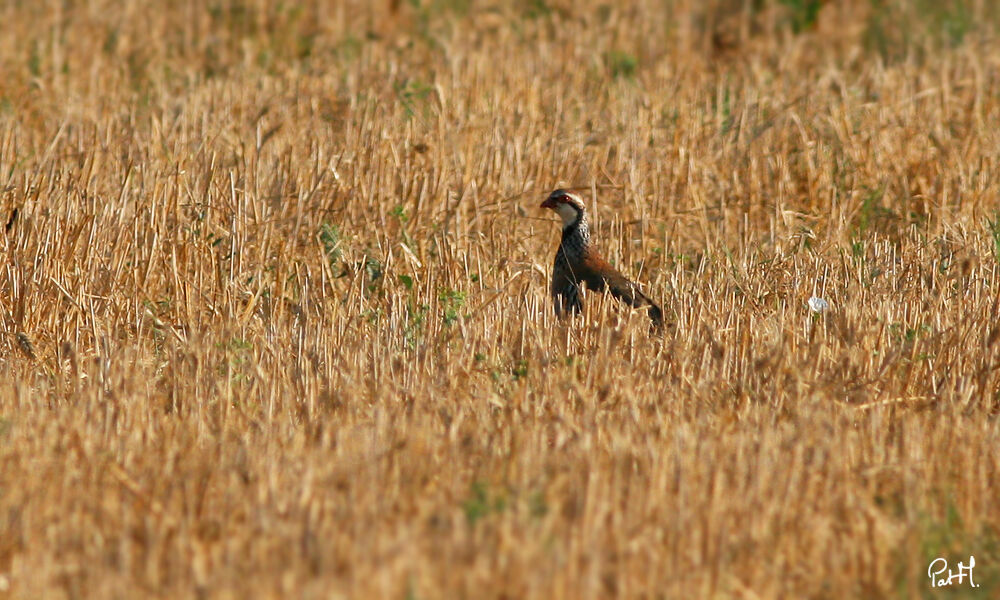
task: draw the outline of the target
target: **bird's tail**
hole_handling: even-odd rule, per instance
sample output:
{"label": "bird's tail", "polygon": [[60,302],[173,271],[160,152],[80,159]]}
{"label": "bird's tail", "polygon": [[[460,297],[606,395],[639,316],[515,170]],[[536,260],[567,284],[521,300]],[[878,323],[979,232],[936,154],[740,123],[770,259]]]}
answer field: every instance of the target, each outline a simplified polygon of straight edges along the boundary
{"label": "bird's tail", "polygon": [[658,331],[662,329],[664,323],[663,318],[663,313],[660,307],[641,291],[634,283],[628,282],[627,285],[627,290],[621,288],[626,286],[620,286],[617,290],[614,286],[611,289],[612,294],[616,296],[634,308],[645,308],[652,322],[653,328]]}
{"label": "bird's tail", "polygon": [[661,308],[649,298],[640,292],[638,293],[647,309],[647,313],[651,320],[653,327],[658,331],[662,329],[664,323],[663,320],[663,314]]}
{"label": "bird's tail", "polygon": [[653,325],[657,330],[662,329],[664,324],[662,311],[660,307],[654,303],[650,301],[648,312]]}

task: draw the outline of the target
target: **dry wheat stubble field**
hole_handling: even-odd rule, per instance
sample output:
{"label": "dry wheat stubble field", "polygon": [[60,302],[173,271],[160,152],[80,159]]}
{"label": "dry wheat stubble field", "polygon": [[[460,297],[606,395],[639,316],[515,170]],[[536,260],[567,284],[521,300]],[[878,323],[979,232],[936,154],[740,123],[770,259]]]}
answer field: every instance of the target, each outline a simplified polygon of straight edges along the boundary
{"label": "dry wheat stubble field", "polygon": [[[1000,591],[1000,506],[997,501],[1000,265],[1000,51],[992,2],[912,0],[647,2],[423,0],[403,3],[100,0],[19,2],[0,3],[0,247],[0,596],[18,598],[257,597],[350,598],[994,598]],[[546,279],[560,228],[537,204],[560,184],[585,187],[601,249],[663,305],[674,323],[661,338],[649,337],[644,317],[592,296],[586,317],[564,325],[551,315]],[[931,589],[926,568],[936,556],[954,563],[976,556],[975,587]],[[829,300],[830,311],[813,315],[806,304],[813,294]]]}

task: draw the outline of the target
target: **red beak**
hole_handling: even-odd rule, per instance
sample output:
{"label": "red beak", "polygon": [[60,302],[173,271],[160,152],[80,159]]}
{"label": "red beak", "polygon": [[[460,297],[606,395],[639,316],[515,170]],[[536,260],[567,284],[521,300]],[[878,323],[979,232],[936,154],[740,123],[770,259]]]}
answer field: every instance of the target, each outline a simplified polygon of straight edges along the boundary
{"label": "red beak", "polygon": [[556,205],[555,200],[554,202],[551,198],[547,198],[540,206],[540,208],[547,208],[554,209]]}

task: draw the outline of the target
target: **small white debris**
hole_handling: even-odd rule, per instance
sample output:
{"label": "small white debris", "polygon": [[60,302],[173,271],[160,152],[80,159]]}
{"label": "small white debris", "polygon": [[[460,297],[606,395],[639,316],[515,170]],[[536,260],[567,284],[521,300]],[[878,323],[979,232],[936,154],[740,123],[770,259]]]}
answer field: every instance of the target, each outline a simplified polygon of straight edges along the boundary
{"label": "small white debris", "polygon": [[400,242],[399,246],[403,251],[406,256],[418,269],[422,267],[422,263],[410,249],[404,243]]}
{"label": "small white debris", "polygon": [[821,313],[829,309],[829,304],[826,300],[821,297],[813,296],[809,298],[808,303],[809,308],[815,313]]}

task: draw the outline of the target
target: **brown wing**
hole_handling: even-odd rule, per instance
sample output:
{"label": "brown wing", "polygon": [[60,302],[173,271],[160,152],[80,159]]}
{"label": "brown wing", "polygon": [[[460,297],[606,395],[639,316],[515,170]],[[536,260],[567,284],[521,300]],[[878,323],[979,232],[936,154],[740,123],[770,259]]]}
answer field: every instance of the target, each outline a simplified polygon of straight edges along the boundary
{"label": "brown wing", "polygon": [[663,318],[661,308],[644,294],[635,283],[631,281],[601,257],[592,254],[584,258],[581,278],[586,284],[588,289],[600,292],[606,289],[613,296],[620,301],[634,308],[648,307],[648,315],[656,327],[662,326]]}

